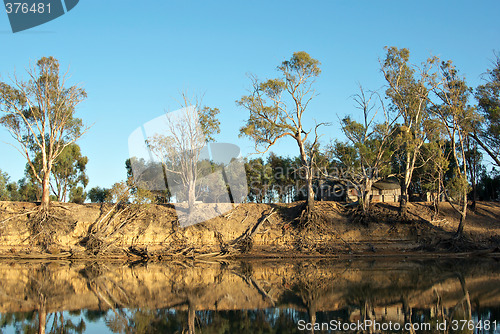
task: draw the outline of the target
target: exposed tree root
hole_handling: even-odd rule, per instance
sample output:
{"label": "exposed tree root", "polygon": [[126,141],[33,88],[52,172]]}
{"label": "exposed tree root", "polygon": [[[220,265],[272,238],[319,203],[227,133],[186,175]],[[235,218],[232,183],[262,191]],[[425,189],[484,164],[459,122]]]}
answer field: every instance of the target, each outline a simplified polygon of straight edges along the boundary
{"label": "exposed tree root", "polygon": [[145,217],[145,212],[142,206],[136,205],[125,205],[117,203],[90,227],[88,236],[81,242],[86,248],[88,253],[95,256],[99,255],[103,255],[111,251],[114,253],[123,251],[113,246],[117,240],[114,236],[123,230],[128,225],[134,221],[139,220]]}
{"label": "exposed tree root", "polygon": [[[27,214],[29,219],[28,222],[28,228],[30,232],[30,235],[27,240],[29,240],[30,244],[41,247],[43,251],[51,253],[60,251],[56,246],[55,234],[54,231],[60,231],[64,233],[69,233],[74,226],[74,223],[64,218],[57,215],[51,210],[44,210],[39,208]],[[35,214],[30,216],[31,213]]]}

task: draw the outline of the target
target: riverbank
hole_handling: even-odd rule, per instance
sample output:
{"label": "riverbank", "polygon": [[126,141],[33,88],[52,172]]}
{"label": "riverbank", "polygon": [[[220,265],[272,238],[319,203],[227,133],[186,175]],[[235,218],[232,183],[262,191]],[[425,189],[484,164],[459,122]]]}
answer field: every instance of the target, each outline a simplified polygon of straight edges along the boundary
{"label": "riverbank", "polygon": [[452,239],[458,225],[459,217],[447,203],[441,203],[439,216],[432,220],[431,203],[409,203],[409,215],[403,222],[397,215],[397,204],[379,203],[374,205],[372,216],[361,220],[359,213],[336,202],[316,202],[314,220],[304,228],[298,221],[303,203],[279,204],[263,204],[247,203],[238,206],[228,213],[199,224],[183,228],[179,227],[175,210],[172,205],[126,205],[53,203],[50,218],[37,226],[37,207],[35,203],[13,202],[0,202],[0,258],[126,258],[132,261],[159,261],[177,257],[200,258],[251,257],[311,257],[380,256],[401,255],[414,256],[455,254],[472,255],[499,255],[500,237],[500,203],[479,202],[475,212],[468,212],[465,228],[465,238],[457,241]]}

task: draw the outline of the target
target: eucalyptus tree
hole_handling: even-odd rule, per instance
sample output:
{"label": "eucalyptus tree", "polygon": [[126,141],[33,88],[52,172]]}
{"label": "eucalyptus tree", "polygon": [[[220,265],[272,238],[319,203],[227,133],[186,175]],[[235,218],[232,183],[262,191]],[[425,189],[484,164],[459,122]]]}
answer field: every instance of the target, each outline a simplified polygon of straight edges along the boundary
{"label": "eucalyptus tree", "polygon": [[263,82],[252,76],[252,90],[250,95],[246,95],[237,101],[238,105],[249,111],[249,117],[245,124],[240,130],[240,135],[250,137],[255,142],[255,151],[262,154],[269,151],[271,147],[283,138],[290,137],[297,145],[301,161],[301,167],[305,173],[307,199],[305,217],[310,218],[314,207],[313,170],[315,155],[313,150],[307,149],[306,144],[309,139],[311,143],[309,147],[314,149],[319,139],[318,128],[325,123],[320,123],[310,128],[305,128],[304,119],[310,102],[316,95],[313,85],[320,74],[320,62],[303,51],[294,53],[290,59],[282,62],[277,68],[280,76]]}
{"label": "eucalyptus tree", "polygon": [[475,96],[478,101],[478,108],[484,119],[484,125],[475,130],[471,135],[477,142],[495,162],[497,166],[500,166],[500,58],[497,54],[493,69],[487,71],[486,76],[486,83],[477,87]]}
{"label": "eucalyptus tree", "polygon": [[[42,57],[34,66],[30,66],[27,70],[27,80],[22,80],[15,75],[11,77],[10,84],[2,81],[0,83],[0,112],[4,113],[0,120],[0,124],[4,125],[17,143],[16,148],[25,158],[32,172],[42,189],[41,204],[41,209],[44,213],[49,209],[50,195],[50,180],[54,163],[63,150],[80,138],[87,129],[83,125],[81,119],[75,117],[76,108],[87,96],[85,90],[75,85],[67,87],[67,77],[59,73],[59,63],[54,57]],[[34,162],[37,154],[41,154],[41,163],[38,169]]]}
{"label": "eucalyptus tree", "polygon": [[435,79],[436,81],[435,90],[441,104],[434,104],[433,108],[431,109],[444,126],[451,146],[450,155],[453,163],[451,169],[452,175],[451,179],[448,183],[445,193],[448,201],[451,205],[460,215],[460,221],[456,233],[456,237],[462,236],[464,226],[468,208],[467,197],[470,190],[470,186],[468,182],[467,139],[473,132],[481,118],[475,107],[469,105],[469,98],[472,91],[466,84],[465,79],[459,76],[458,71],[451,61],[442,61],[438,70],[438,75]]}
{"label": "eucalyptus tree", "polygon": [[431,133],[429,141],[422,146],[418,161],[416,162],[421,166],[415,172],[415,176],[418,180],[421,190],[430,193],[433,204],[433,215],[432,219],[436,219],[440,211],[439,205],[444,190],[445,180],[445,176],[448,172],[449,166],[449,153],[447,149],[449,146],[449,142],[444,138],[445,133],[438,131],[442,129],[439,122],[433,122],[436,127],[434,132]]}
{"label": "eucalyptus tree", "polygon": [[[345,168],[345,172],[338,176],[340,180],[356,187],[360,201],[359,202],[364,214],[369,212],[371,199],[370,194],[373,183],[391,176],[391,168],[390,164],[393,147],[396,117],[386,110],[382,100],[376,92],[366,93],[360,85],[360,92],[354,96],[355,105],[362,113],[362,123],[358,122],[350,116],[345,116],[341,121],[341,128],[347,139],[347,142],[335,141],[331,148],[334,158]],[[384,114],[379,116],[380,120],[376,117],[379,112]]]}
{"label": "eucalyptus tree", "polygon": [[401,186],[400,213],[404,217],[407,213],[408,192],[415,169],[420,150],[426,139],[425,123],[429,116],[428,107],[429,95],[433,88],[434,81],[432,74],[432,70],[435,64],[435,59],[431,58],[419,67],[411,64],[409,61],[410,54],[409,50],[405,48],[399,49],[395,47],[386,47],[387,53],[384,62],[381,62],[381,69],[387,82],[387,86],[386,94],[392,104],[392,108],[399,114],[401,121],[399,132],[397,136],[401,149],[401,175],[402,182]]}

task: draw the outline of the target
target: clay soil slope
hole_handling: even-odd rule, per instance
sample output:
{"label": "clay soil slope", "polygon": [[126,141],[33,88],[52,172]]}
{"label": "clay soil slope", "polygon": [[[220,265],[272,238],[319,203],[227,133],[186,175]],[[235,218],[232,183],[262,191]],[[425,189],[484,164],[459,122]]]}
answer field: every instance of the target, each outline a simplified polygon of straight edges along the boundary
{"label": "clay soil slope", "polygon": [[103,258],[126,257],[132,260],[160,260],[176,257],[290,257],[353,256],[363,255],[382,256],[398,254],[461,253],[468,252],[497,254],[500,241],[500,203],[478,202],[476,211],[468,213],[465,229],[466,241],[458,244],[449,241],[457,227],[459,217],[447,203],[442,203],[440,215],[433,220],[430,203],[409,203],[409,217],[403,221],[397,215],[397,204],[378,203],[374,205],[372,215],[361,219],[358,211],[347,208],[336,202],[316,202],[314,221],[304,226],[298,219],[303,203],[279,204],[263,204],[247,203],[238,206],[231,211],[205,222],[185,228],[180,228],[175,210],[172,205],[117,205],[53,203],[52,210],[47,221],[37,225],[36,203],[0,202],[0,256],[10,258],[53,257],[83,258],[94,257]]}

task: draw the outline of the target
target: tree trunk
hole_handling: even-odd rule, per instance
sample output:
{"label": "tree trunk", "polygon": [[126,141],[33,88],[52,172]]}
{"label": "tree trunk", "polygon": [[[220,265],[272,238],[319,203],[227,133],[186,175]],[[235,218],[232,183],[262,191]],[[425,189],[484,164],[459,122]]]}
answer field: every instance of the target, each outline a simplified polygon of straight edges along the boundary
{"label": "tree trunk", "polygon": [[45,334],[46,330],[46,310],[45,301],[42,301],[42,302],[38,311],[38,319],[39,321],[38,334]]}
{"label": "tree trunk", "polygon": [[308,307],[307,309],[310,322],[312,324],[311,329],[309,333],[314,333],[314,327],[316,323],[316,309],[314,301],[312,301]]}
{"label": "tree trunk", "polygon": [[477,185],[476,181],[477,171],[476,173],[475,168],[474,166],[471,170],[472,192],[472,203],[471,208],[474,213],[476,210],[477,189]]}
{"label": "tree trunk", "polygon": [[195,185],[196,186],[195,182],[190,180],[188,186],[188,199],[189,213],[193,213],[196,197],[195,191],[196,189]]}
{"label": "tree trunk", "polygon": [[406,156],[405,170],[403,182],[401,189],[400,205],[399,210],[399,215],[402,217],[406,217],[407,213],[408,191],[409,185],[411,181],[411,175],[412,177],[411,168],[411,162],[409,153],[407,151]]}
{"label": "tree trunk", "polygon": [[408,209],[407,205],[409,198],[408,190],[410,186],[415,168],[416,159],[417,159],[418,152],[423,143],[423,141],[415,147],[410,156],[410,152],[406,147],[406,154],[405,171],[404,184],[401,197],[400,204],[400,208],[399,213],[401,217],[406,218],[408,213]]}
{"label": "tree trunk", "polygon": [[370,210],[371,198],[371,194],[370,196],[372,185],[372,180],[368,179],[366,180],[365,181],[365,186],[363,190],[362,199],[362,204],[363,214],[368,214]]}
{"label": "tree trunk", "polygon": [[466,320],[471,320],[472,318],[472,314],[470,298],[469,292],[466,285],[465,280],[462,274],[460,272],[458,275],[464,297],[465,305],[466,310],[464,310],[466,314],[467,318]]}
{"label": "tree trunk", "polygon": [[49,170],[44,173],[42,183],[42,192],[41,205],[42,211],[48,211],[49,206],[50,202],[50,170]]}
{"label": "tree trunk", "polygon": [[314,191],[312,184],[313,178],[312,171],[308,169],[307,176],[307,200],[306,207],[308,220],[311,217],[314,207],[315,200],[314,197],[315,196]]}
{"label": "tree trunk", "polygon": [[463,233],[464,226],[467,212],[467,204],[468,206],[467,199],[467,193],[468,192],[464,191],[461,207],[460,214],[460,220],[459,224],[455,237],[458,238],[462,237]]}
{"label": "tree trunk", "polygon": [[439,207],[441,200],[442,187],[441,189],[442,172],[440,171],[439,170],[438,179],[438,186],[436,194],[433,199],[434,209],[433,217],[432,219],[436,221],[439,215]]}
{"label": "tree trunk", "polygon": [[193,304],[189,299],[188,302],[188,333],[190,334],[194,334],[195,332],[195,319],[196,315],[195,312],[195,308]]}
{"label": "tree trunk", "polygon": [[313,178],[313,168],[312,163],[313,159],[311,156],[309,163],[308,161],[306,152],[304,148],[304,143],[301,141],[300,136],[301,129],[299,129],[299,136],[300,137],[296,138],[300,151],[301,161],[303,167],[306,171],[307,193],[306,212],[307,221],[312,217],[312,213],[314,208],[314,196],[315,196],[312,184]]}
{"label": "tree trunk", "polygon": [[405,217],[407,214],[408,208],[407,210],[408,204],[407,206],[408,200],[408,187],[407,189],[406,185],[403,185],[401,189],[400,204],[399,210],[399,214],[401,217]]}
{"label": "tree trunk", "polygon": [[473,186],[472,184],[473,191],[472,189],[473,197],[471,207],[471,208],[474,213],[476,210],[476,205],[477,193],[475,181],[473,181]]}

